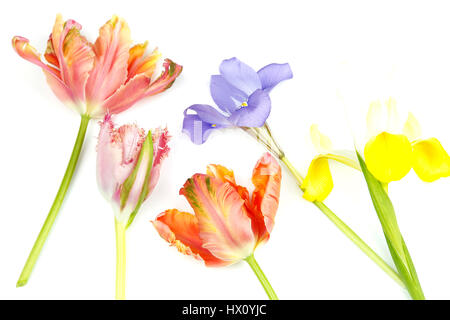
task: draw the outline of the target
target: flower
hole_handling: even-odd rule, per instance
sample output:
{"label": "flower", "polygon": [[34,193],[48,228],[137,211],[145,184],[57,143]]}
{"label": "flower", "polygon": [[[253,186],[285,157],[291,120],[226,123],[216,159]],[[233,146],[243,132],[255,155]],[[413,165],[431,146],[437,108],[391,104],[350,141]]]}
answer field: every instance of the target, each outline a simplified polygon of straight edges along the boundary
{"label": "flower", "polygon": [[[221,74],[211,76],[210,89],[212,98],[220,109],[219,111],[209,105],[201,104],[196,104],[187,108],[184,113],[183,131],[190,136],[193,143],[200,144],[204,143],[212,130],[229,127],[259,127],[263,126],[270,113],[271,107],[271,103],[269,93],[276,85],[282,81],[293,77],[289,64],[270,64],[264,67],[257,72],[247,65],[236,58],[231,58],[222,62],[219,69]],[[195,114],[187,113],[194,110]]]}
{"label": "flower", "polygon": [[194,211],[195,215],[173,209],[163,212],[152,222],[161,237],[176,247],[181,253],[192,256],[203,261],[208,266],[222,266],[232,264],[251,256],[258,245],[268,240],[274,225],[274,221],[279,201],[281,177],[281,169],[278,162],[267,152],[258,161],[253,171],[252,181],[255,187],[251,198],[246,188],[236,184],[233,171],[219,165],[209,165],[206,174],[196,174],[187,180],[180,192],[187,199]]}
{"label": "flower", "polygon": [[360,170],[360,168],[355,152],[344,150],[334,150],[330,139],[319,131],[318,127],[315,123],[310,129],[311,139],[315,147],[319,154],[315,156],[310,165],[306,176],[301,185],[302,190],[304,191],[303,198],[309,201],[324,201],[333,189],[333,181],[329,165],[329,160],[333,160],[349,166],[357,170]]}
{"label": "flower", "polygon": [[57,15],[53,29],[48,41],[44,57],[47,63],[43,62],[35,48],[30,45],[28,39],[17,36],[12,39],[13,48],[23,58],[41,67],[45,74],[49,85],[55,94],[61,101],[81,114],[86,114],[92,118],[101,118],[107,113],[116,114],[128,109],[136,102],[144,97],[154,95],[169,88],[182,71],[182,67],[167,58],[163,64],[164,70],[158,77],[156,71],[161,55],[157,49],[146,55],[147,42],[131,46],[130,31],[126,22],[115,15],[100,29],[99,36],[93,45],[80,34],[81,25],[73,20],[63,21],[61,15]]}
{"label": "flower", "polygon": [[106,115],[101,125],[97,149],[97,182],[104,197],[111,202],[118,222],[130,224],[143,201],[148,198],[155,187],[159,177],[162,162],[167,156],[169,151],[168,142],[170,138],[167,129],[156,129],[153,134],[146,132],[134,124],[128,124],[115,129],[110,115]]}
{"label": "flower", "polygon": [[421,129],[417,120],[412,113],[409,113],[406,121],[402,129],[399,125],[396,106],[396,102],[393,98],[389,98],[384,105],[377,101],[371,103],[367,116],[367,125],[369,138],[364,148],[364,154],[365,162],[369,171],[381,182],[386,183],[400,180],[413,168],[419,178],[426,182],[431,182],[443,177],[450,177],[450,157],[436,138],[420,139],[421,133]]}

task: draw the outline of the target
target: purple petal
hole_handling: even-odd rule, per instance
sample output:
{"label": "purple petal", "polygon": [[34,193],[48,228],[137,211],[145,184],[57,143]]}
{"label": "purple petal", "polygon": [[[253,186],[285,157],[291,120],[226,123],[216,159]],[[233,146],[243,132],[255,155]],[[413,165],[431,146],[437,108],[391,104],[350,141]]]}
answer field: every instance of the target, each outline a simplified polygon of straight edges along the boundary
{"label": "purple petal", "polygon": [[211,106],[202,104],[196,104],[187,108],[184,113],[186,117],[189,110],[195,111],[201,120],[210,124],[223,127],[227,127],[232,126],[227,117],[222,114]]}
{"label": "purple petal", "polygon": [[255,91],[262,88],[261,85],[261,81],[257,73],[250,67],[236,58],[231,58],[222,62],[219,69],[222,76],[233,86],[247,94],[247,96],[251,95]]}
{"label": "purple petal", "polygon": [[291,69],[288,63],[282,64],[277,64],[273,63],[275,64],[270,64],[264,67],[258,71],[258,75],[260,79],[262,85],[262,89],[268,92],[278,84],[282,81],[287,80],[292,78],[293,76]]}
{"label": "purple petal", "polygon": [[234,112],[230,118],[229,118],[231,122],[240,127],[259,127],[263,126],[270,113],[271,107],[271,102],[268,93],[260,89],[254,92],[249,98],[248,105]]}
{"label": "purple petal", "polygon": [[238,109],[241,104],[248,99],[248,95],[243,92],[230,84],[225,78],[220,75],[211,75],[210,89],[212,97],[214,101],[219,107],[223,111],[229,114],[233,112]]}
{"label": "purple petal", "polygon": [[185,116],[183,122],[183,132],[187,134],[190,138],[193,143],[198,144],[202,144],[205,142],[212,130],[220,128],[221,127],[214,127],[210,124],[206,122],[202,121],[198,115],[187,115],[185,112]]}

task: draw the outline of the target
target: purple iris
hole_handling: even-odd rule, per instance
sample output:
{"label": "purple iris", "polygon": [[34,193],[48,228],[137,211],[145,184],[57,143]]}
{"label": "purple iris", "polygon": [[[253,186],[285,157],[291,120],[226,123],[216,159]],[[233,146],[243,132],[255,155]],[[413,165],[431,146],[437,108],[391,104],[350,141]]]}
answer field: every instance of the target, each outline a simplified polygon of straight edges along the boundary
{"label": "purple iris", "polygon": [[[222,62],[219,69],[221,75],[212,75],[210,85],[211,95],[214,101],[220,109],[220,111],[209,105],[201,104],[196,104],[189,107],[184,111],[183,131],[190,136],[191,140],[196,144],[200,144],[204,143],[212,130],[217,129],[231,127],[259,127],[263,126],[270,113],[271,107],[271,101],[269,95],[270,90],[282,81],[293,77],[289,64],[270,64],[264,67],[257,72],[247,65],[236,58],[231,58]],[[190,110],[196,114],[189,113]]]}

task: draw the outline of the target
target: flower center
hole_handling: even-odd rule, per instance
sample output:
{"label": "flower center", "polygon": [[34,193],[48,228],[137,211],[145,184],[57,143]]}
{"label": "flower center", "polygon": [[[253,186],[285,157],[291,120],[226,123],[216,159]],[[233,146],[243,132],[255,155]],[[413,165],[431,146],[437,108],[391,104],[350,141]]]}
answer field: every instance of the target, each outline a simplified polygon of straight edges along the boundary
{"label": "flower center", "polygon": [[247,102],[244,101],[241,105],[241,107],[247,107],[248,106]]}

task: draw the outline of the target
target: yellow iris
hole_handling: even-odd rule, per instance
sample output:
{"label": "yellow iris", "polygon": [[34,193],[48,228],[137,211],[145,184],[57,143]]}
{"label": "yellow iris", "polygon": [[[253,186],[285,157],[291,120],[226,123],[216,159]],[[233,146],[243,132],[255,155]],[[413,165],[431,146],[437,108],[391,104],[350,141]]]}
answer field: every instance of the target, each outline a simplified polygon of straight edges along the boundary
{"label": "yellow iris", "polygon": [[319,131],[317,125],[312,125],[310,131],[311,139],[315,147],[320,153],[320,154],[313,159],[310,165],[306,176],[300,188],[304,191],[303,198],[309,201],[321,201],[325,200],[332,190],[334,185],[329,165],[329,160],[337,161],[358,170],[360,170],[359,164],[357,163],[354,152],[345,153],[332,150],[332,144],[330,139]]}
{"label": "yellow iris", "polygon": [[[364,156],[367,167],[372,174],[380,181],[386,184],[393,181],[397,181],[401,179],[413,168],[416,173],[422,181],[431,182],[443,177],[450,177],[450,157],[436,138],[431,138],[424,140],[417,139],[421,136],[420,126],[416,118],[410,112],[403,128],[403,134],[395,134],[385,131],[373,136],[367,143],[364,149]],[[383,108],[380,103],[372,103],[369,109],[367,120],[368,124],[369,132],[373,134],[376,129],[374,124],[378,122]],[[391,97],[386,103],[385,107],[388,115],[387,121],[392,122],[393,115],[396,115],[395,101]]]}

